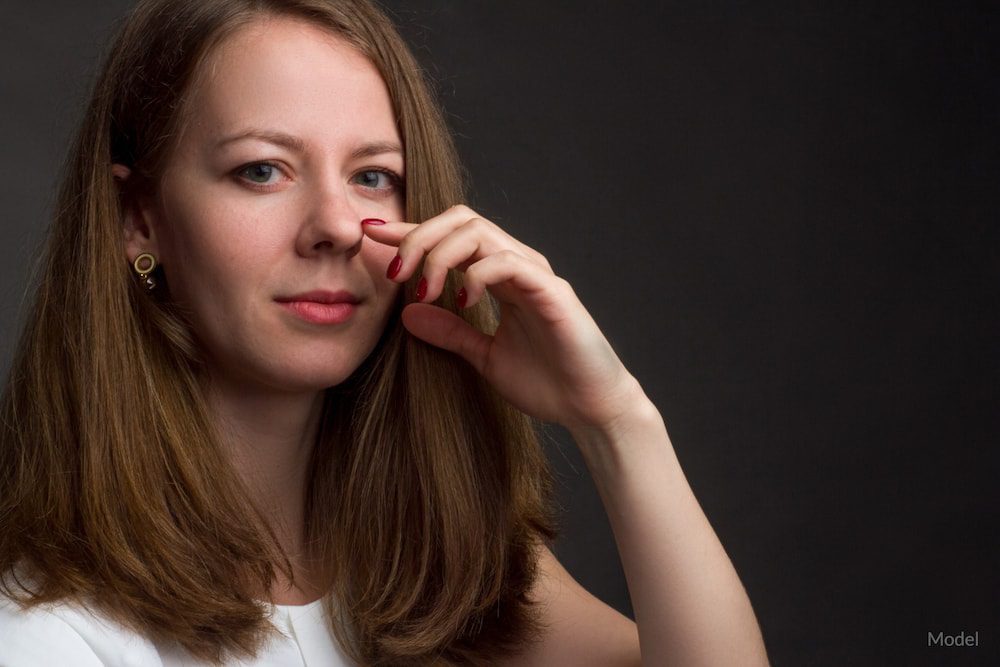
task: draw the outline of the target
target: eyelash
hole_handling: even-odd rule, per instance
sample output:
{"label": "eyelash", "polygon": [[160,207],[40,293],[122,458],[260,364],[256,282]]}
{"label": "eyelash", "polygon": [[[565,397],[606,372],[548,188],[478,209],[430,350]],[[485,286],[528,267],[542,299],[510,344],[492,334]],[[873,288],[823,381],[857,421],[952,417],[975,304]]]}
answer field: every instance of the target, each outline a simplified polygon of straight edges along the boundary
{"label": "eyelash", "polygon": [[[392,187],[386,188],[373,188],[366,186],[362,186],[369,190],[376,191],[385,191],[388,193],[392,191],[401,191],[404,186],[404,179],[397,173],[387,168],[375,167],[362,169],[353,175],[375,172],[385,174],[390,181]],[[274,162],[265,160],[252,162],[239,167],[233,172],[238,179],[252,189],[261,192],[268,192],[273,190],[273,186],[268,186],[253,182],[241,177],[240,174],[250,168],[261,165],[266,165],[278,170],[284,172],[280,165]]]}

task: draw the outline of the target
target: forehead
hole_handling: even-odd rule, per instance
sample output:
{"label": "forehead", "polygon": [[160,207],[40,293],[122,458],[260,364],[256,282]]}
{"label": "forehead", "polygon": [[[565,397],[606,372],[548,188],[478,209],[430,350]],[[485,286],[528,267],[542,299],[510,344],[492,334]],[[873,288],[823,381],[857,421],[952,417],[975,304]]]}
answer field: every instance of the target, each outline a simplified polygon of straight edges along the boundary
{"label": "forehead", "polygon": [[249,126],[271,128],[318,140],[328,140],[335,129],[338,136],[360,133],[362,139],[375,132],[387,138],[396,137],[395,121],[388,90],[375,65],[343,38],[302,20],[281,17],[261,19],[241,28],[221,42],[206,59],[203,70],[192,86],[189,103],[191,133],[203,137],[224,134]]}

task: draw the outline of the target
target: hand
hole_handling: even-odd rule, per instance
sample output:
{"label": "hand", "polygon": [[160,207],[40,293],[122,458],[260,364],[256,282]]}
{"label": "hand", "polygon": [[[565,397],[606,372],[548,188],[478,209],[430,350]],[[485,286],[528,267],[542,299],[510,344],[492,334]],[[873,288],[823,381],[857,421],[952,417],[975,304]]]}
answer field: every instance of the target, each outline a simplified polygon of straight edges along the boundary
{"label": "hand", "polygon": [[[412,277],[423,258],[424,299],[404,307],[401,318],[409,333],[428,343],[458,354],[472,365],[506,400],[523,412],[541,420],[560,424],[569,429],[606,427],[622,415],[643,395],[636,379],[629,374],[567,281],[555,275],[544,256],[518,241],[465,205],[457,205],[420,224],[388,221],[385,225],[362,225],[367,235],[377,242],[396,246],[403,265],[392,280],[402,283]],[[477,330],[455,313],[429,303],[439,298],[449,268],[464,272],[465,308],[476,304],[487,289],[500,303],[500,322],[493,337]]]}

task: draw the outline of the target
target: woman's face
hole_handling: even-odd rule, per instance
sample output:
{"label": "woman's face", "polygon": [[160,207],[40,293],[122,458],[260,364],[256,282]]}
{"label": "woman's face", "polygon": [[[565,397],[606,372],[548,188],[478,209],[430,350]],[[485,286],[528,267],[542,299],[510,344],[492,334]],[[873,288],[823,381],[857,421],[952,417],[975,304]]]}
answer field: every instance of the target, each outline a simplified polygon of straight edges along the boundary
{"label": "woman's face", "polygon": [[[146,244],[161,262],[172,297],[192,310],[197,334],[208,353],[213,372],[286,391],[314,390],[338,384],[348,377],[372,351],[386,323],[399,287],[384,276],[396,249],[365,238],[360,221],[368,217],[401,221],[405,207],[401,181],[404,163],[388,90],[375,67],[345,42],[309,24],[284,18],[256,22],[227,39],[206,64],[206,75],[192,91],[190,124],[160,183],[159,200],[151,204],[146,217],[153,235]],[[352,315],[344,322],[319,324],[304,319],[276,300],[315,290],[348,291],[359,299]],[[249,132],[274,136],[234,138]]]}

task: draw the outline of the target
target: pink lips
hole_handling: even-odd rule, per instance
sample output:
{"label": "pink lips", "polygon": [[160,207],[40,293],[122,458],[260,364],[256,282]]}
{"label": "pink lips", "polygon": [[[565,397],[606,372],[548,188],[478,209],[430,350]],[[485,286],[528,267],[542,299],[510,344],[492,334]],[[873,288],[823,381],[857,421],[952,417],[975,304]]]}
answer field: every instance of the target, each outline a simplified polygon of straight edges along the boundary
{"label": "pink lips", "polygon": [[349,292],[343,290],[335,292],[320,290],[316,290],[289,297],[280,297],[275,300],[285,309],[303,320],[317,324],[335,324],[345,322],[353,315],[356,305],[360,300]]}

